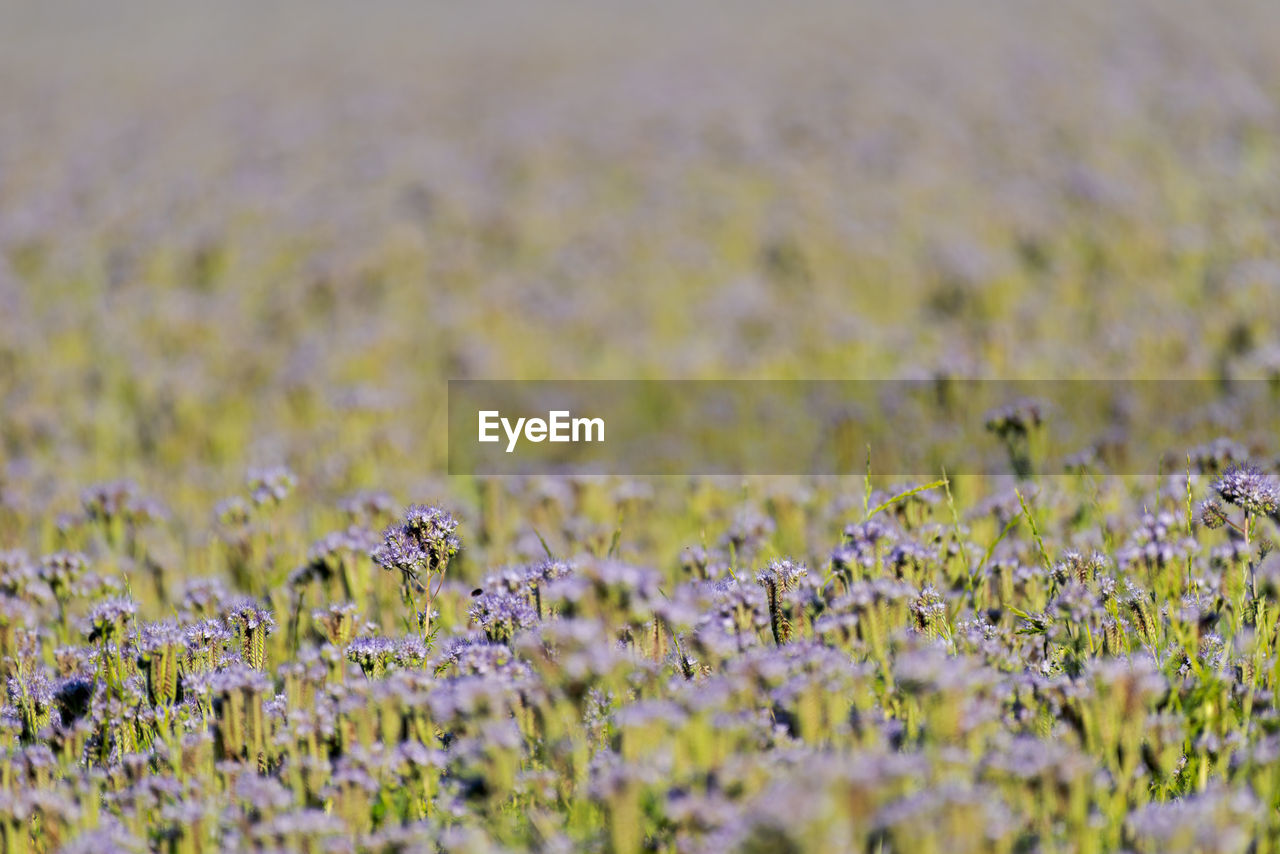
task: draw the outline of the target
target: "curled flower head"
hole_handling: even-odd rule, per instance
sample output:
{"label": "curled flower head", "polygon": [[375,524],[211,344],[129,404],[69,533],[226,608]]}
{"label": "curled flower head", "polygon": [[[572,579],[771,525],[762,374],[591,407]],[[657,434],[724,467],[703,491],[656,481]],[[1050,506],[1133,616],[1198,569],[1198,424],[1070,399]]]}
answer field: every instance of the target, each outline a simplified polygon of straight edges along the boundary
{"label": "curled flower head", "polygon": [[375,562],[389,571],[397,571],[408,578],[415,579],[420,575],[441,572],[450,560],[461,549],[456,533],[458,523],[447,511],[431,506],[414,505],[409,508],[402,523],[388,528],[383,535],[383,543],[372,550],[371,555]]}
{"label": "curled flower head", "polygon": [[1066,583],[1072,581],[1087,585],[1107,567],[1107,560],[1105,556],[1096,552],[1085,554],[1072,550],[1065,552],[1061,561],[1054,565],[1052,572],[1053,577],[1060,583]]}
{"label": "curled flower head", "polygon": [[414,668],[421,667],[428,657],[428,647],[421,638],[411,635],[400,639],[396,644],[393,656],[395,662],[398,666],[406,668]]}
{"label": "curled flower head", "polygon": [[915,621],[915,627],[918,632],[932,637],[937,635],[945,623],[946,617],[946,604],[939,592],[931,585],[926,585],[912,604],[911,608]]}
{"label": "curled flower head", "polygon": [[443,554],[456,550],[457,542],[454,536],[458,522],[446,511],[432,506],[412,505],[407,512],[404,523],[405,531],[410,534],[425,548],[431,548]]}
{"label": "curled flower head", "polygon": [[85,628],[85,634],[90,641],[102,640],[109,641],[121,637],[136,613],[137,605],[133,600],[121,597],[105,600],[95,605],[91,610]]}
{"label": "curled flower head", "polygon": [[1266,515],[1274,513],[1280,505],[1280,488],[1275,477],[1267,474],[1256,466],[1233,464],[1214,482],[1213,488],[1223,500],[1251,514]]}
{"label": "curled flower head", "polygon": [[367,677],[374,678],[379,677],[385,673],[387,663],[397,651],[397,644],[388,638],[379,636],[355,638],[346,649],[347,659],[359,665]]}
{"label": "curled flower head", "polygon": [[469,616],[493,643],[509,640],[519,630],[531,626],[537,622],[537,613],[525,598],[519,595],[501,592],[481,594],[469,610]]}
{"label": "curled flower head", "polygon": [[226,610],[225,619],[229,624],[247,631],[253,631],[261,628],[269,634],[275,627],[274,619],[270,611],[258,605],[256,601],[245,598],[234,603]]}
{"label": "curled flower head", "polygon": [[1202,525],[1209,529],[1216,529],[1221,527],[1226,523],[1227,519],[1226,513],[1222,507],[1217,501],[1211,499],[1205,501],[1201,504],[1199,517]]}
{"label": "curled flower head", "polygon": [[782,591],[787,591],[793,588],[808,572],[807,567],[801,563],[794,562],[788,559],[771,561],[766,568],[758,572],[756,579],[759,584],[769,589],[776,589]]}
{"label": "curled flower head", "polygon": [[232,604],[225,616],[226,623],[232,627],[239,638],[243,658],[251,667],[260,668],[264,666],[266,654],[265,637],[273,632],[275,625],[271,612],[261,607],[250,598]]}
{"label": "curled flower head", "polygon": [[196,648],[213,648],[228,642],[235,636],[222,620],[202,620],[189,625],[185,629],[185,635],[188,646]]}
{"label": "curled flower head", "polygon": [[141,655],[152,655],[167,648],[180,649],[185,649],[187,641],[187,633],[175,620],[164,620],[142,626],[139,638],[137,642],[137,647]]}

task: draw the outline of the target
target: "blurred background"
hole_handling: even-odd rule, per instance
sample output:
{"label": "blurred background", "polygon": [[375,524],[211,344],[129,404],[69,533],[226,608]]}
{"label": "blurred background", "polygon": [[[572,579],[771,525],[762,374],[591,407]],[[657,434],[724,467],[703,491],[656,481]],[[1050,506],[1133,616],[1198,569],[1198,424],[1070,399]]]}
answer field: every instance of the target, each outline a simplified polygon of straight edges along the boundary
{"label": "blurred background", "polygon": [[327,2],[0,2],[0,468],[0,531],[16,542],[21,508],[71,508],[85,483],[128,476],[198,520],[255,465],[289,465],[316,502],[374,486],[408,499],[444,495],[446,378],[886,378],[927,375],[1028,378],[1261,376],[1280,367],[1273,331],[1280,300],[1280,5],[1265,2],[895,3],[343,3]]}

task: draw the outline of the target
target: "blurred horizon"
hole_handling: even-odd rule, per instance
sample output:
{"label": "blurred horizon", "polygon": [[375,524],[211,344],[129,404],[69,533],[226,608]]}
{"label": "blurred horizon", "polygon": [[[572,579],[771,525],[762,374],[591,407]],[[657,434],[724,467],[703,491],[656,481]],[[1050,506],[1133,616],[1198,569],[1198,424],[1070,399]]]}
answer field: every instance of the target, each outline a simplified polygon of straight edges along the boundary
{"label": "blurred horizon", "polygon": [[240,477],[248,465],[288,462],[343,490],[381,478],[431,480],[443,472],[445,379],[892,378],[928,373],[993,378],[1213,378],[1268,375],[1280,362],[1270,330],[1280,311],[1279,220],[1273,190],[1280,171],[1280,9],[1258,2],[1163,4],[840,4],[814,1],[779,8],[766,4],[494,4],[4,3],[0,49],[0,397],[5,403],[3,472],[11,489],[49,495],[71,484],[144,471],[181,479]]}

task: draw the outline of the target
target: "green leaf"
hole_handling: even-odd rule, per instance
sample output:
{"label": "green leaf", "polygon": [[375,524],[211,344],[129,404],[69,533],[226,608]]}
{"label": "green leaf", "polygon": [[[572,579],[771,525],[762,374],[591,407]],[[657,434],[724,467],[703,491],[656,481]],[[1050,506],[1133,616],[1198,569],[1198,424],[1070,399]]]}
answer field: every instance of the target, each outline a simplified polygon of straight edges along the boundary
{"label": "green leaf", "polygon": [[903,492],[894,496],[883,503],[872,509],[868,512],[866,518],[869,519],[897,502],[925,491],[947,485],[948,481],[944,478]]}
{"label": "green leaf", "polygon": [[532,530],[540,543],[548,559],[554,560],[554,556],[546,541],[537,529],[533,528]]}

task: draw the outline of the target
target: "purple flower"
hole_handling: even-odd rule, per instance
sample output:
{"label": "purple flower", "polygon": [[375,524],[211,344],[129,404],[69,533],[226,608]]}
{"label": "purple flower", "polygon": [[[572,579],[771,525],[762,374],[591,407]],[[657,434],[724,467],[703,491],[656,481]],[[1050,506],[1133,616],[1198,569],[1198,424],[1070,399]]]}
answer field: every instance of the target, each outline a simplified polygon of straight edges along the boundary
{"label": "purple flower", "polygon": [[1256,466],[1247,464],[1231,464],[1213,484],[1213,488],[1225,502],[1243,509],[1247,514],[1264,515],[1275,513],[1280,503],[1280,487],[1275,476],[1267,474]]}
{"label": "purple flower", "polygon": [[296,478],[290,470],[281,466],[251,470],[248,477],[248,485],[253,503],[258,506],[278,504],[284,501],[296,485]]}
{"label": "purple flower", "polygon": [[397,645],[387,637],[357,637],[346,647],[346,655],[349,660],[359,665],[366,677],[374,678],[382,676],[385,672],[387,663],[397,651]]}
{"label": "purple flower", "polygon": [[375,562],[389,571],[397,571],[408,579],[417,580],[420,575],[442,572],[450,559],[456,555],[460,547],[456,532],[459,523],[447,512],[435,507],[415,505],[409,508],[402,523],[389,527],[384,531],[382,544],[372,549],[371,555]]}
{"label": "purple flower", "polygon": [[135,602],[126,598],[112,598],[96,604],[91,610],[84,631],[87,638],[91,641],[112,641],[121,638],[136,614],[137,606]]}
{"label": "purple flower", "polygon": [[477,598],[468,613],[469,617],[485,634],[493,642],[509,641],[517,631],[534,625],[538,620],[536,611],[524,596],[517,594],[500,592],[484,593]]}

